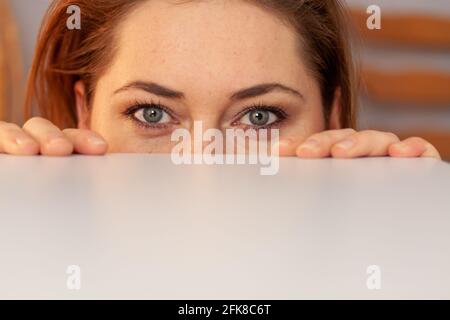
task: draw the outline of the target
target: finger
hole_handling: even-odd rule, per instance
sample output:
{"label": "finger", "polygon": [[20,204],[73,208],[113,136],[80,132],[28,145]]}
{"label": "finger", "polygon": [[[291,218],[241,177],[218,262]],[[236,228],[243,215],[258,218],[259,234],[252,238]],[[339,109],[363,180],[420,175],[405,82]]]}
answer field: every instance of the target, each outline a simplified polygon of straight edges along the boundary
{"label": "finger", "polygon": [[14,155],[35,155],[39,153],[39,144],[30,136],[17,125],[0,121],[0,153],[4,153]]}
{"label": "finger", "polygon": [[393,157],[430,157],[435,158],[440,160],[441,157],[437,149],[430,143],[422,138],[416,137],[412,137],[397,143],[390,146],[389,151],[389,155]]}
{"label": "finger", "polygon": [[296,156],[303,158],[320,158],[329,157],[331,154],[331,147],[338,142],[348,137],[356,132],[354,129],[341,129],[339,130],[330,130],[314,134],[310,137],[296,149]]}
{"label": "finger", "polygon": [[369,156],[367,157],[387,156],[389,147],[392,143],[396,143],[400,140],[395,134],[388,132],[383,132],[371,130],[365,130],[356,133],[346,138],[345,140],[341,141],[333,146],[331,152],[333,157],[338,158],[355,158]]}
{"label": "finger", "polygon": [[92,155],[102,155],[106,153],[108,147],[106,141],[98,134],[94,132],[89,130],[79,129],[66,129],[62,131],[72,143],[74,147],[74,151],[81,154]]}
{"label": "finger", "polygon": [[40,145],[40,152],[42,155],[57,156],[64,156],[72,154],[73,150],[73,145],[71,141],[63,134],[61,130],[49,121],[42,118],[36,117],[27,121],[23,127],[24,131],[34,138]]}
{"label": "finger", "polygon": [[299,144],[299,139],[297,139],[290,137],[286,137],[288,138],[283,138],[279,140],[279,142],[274,144],[273,147],[274,149],[278,148],[278,152],[279,156],[284,157],[288,157],[295,156],[296,154],[296,149]]}

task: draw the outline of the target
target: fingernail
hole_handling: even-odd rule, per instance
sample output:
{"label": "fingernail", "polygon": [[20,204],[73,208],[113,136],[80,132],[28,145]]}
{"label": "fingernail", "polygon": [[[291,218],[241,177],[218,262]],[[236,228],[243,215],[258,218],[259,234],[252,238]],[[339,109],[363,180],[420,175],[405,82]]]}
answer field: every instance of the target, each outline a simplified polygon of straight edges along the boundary
{"label": "fingernail", "polygon": [[20,137],[19,137],[15,139],[15,143],[20,146],[30,145],[34,143],[34,141],[28,138]]}
{"label": "fingernail", "polygon": [[310,139],[303,143],[300,147],[302,149],[316,149],[318,148],[320,144],[319,141],[318,141],[314,139]]}
{"label": "fingernail", "polygon": [[396,145],[395,143],[395,148],[396,148],[400,150],[404,150],[408,149],[408,145],[404,143],[397,143]]}
{"label": "fingernail", "polygon": [[106,145],[106,143],[103,139],[93,136],[91,137],[89,137],[88,140],[89,144],[97,146],[102,146]]}
{"label": "fingernail", "polygon": [[338,147],[344,149],[351,149],[355,144],[356,143],[352,140],[351,139],[347,139],[347,140],[342,141],[335,145]]}

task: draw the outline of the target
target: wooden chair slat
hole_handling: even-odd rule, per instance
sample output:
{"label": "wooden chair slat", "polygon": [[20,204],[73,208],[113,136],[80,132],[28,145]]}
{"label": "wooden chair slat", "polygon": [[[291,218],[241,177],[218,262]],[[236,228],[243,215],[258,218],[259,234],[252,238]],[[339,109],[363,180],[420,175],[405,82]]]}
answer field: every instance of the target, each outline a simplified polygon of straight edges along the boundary
{"label": "wooden chair slat", "polygon": [[18,30],[7,0],[0,0],[0,120],[16,121],[21,118],[22,111],[23,91],[24,87],[23,70],[23,66],[21,50],[19,43],[19,37]]}
{"label": "wooden chair slat", "polygon": [[6,66],[6,61],[4,49],[0,38],[0,121],[5,119],[6,117],[6,97],[7,91],[6,84],[7,86],[6,71],[7,73]]}
{"label": "wooden chair slat", "polygon": [[381,30],[369,30],[366,23],[369,16],[366,12],[358,9],[351,9],[351,15],[354,20],[357,29],[365,40],[386,44],[390,44],[398,46],[409,46],[439,49],[450,49],[450,20],[442,17],[438,17],[416,14],[403,15],[392,13],[388,13],[382,12],[381,26]]}
{"label": "wooden chair slat", "polygon": [[427,107],[431,105],[436,106],[441,106],[447,108],[450,106],[450,73],[442,73],[435,71],[418,70],[404,71],[391,71],[381,70],[371,67],[364,67],[362,73],[362,79],[366,93],[372,100],[384,103],[397,103],[401,105],[409,104],[412,106],[420,106]]}

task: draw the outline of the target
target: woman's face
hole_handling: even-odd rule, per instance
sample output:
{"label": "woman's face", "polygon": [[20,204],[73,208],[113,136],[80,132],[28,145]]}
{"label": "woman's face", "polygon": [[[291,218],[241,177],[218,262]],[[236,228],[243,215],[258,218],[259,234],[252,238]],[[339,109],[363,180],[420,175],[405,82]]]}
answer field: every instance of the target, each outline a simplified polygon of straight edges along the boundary
{"label": "woman's face", "polygon": [[317,83],[307,70],[300,56],[297,36],[294,30],[284,24],[272,13],[242,0],[228,1],[194,1],[179,5],[163,0],[145,1],[129,13],[117,29],[117,52],[110,66],[98,81],[90,113],[82,101],[83,89],[77,88],[80,127],[87,127],[101,134],[109,143],[111,152],[133,152],[168,153],[177,142],[171,142],[171,132],[178,128],[193,130],[194,121],[202,121],[203,131],[213,127],[222,130],[233,128],[247,129],[274,128],[280,129],[280,138],[294,138],[300,140],[325,129],[320,92]]}

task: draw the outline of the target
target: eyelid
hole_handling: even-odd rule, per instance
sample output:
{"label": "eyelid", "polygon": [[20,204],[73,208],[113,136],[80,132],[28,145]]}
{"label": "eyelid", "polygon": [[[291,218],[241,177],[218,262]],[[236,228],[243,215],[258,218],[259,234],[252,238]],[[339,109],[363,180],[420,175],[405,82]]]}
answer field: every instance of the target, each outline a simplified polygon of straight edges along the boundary
{"label": "eyelid", "polygon": [[133,117],[134,114],[139,110],[144,108],[149,107],[159,108],[167,113],[175,123],[175,124],[179,124],[178,115],[172,110],[164,105],[159,101],[155,102],[151,99],[147,101],[141,100],[135,100],[135,101],[132,106],[126,109],[123,113],[125,116],[129,117]]}

